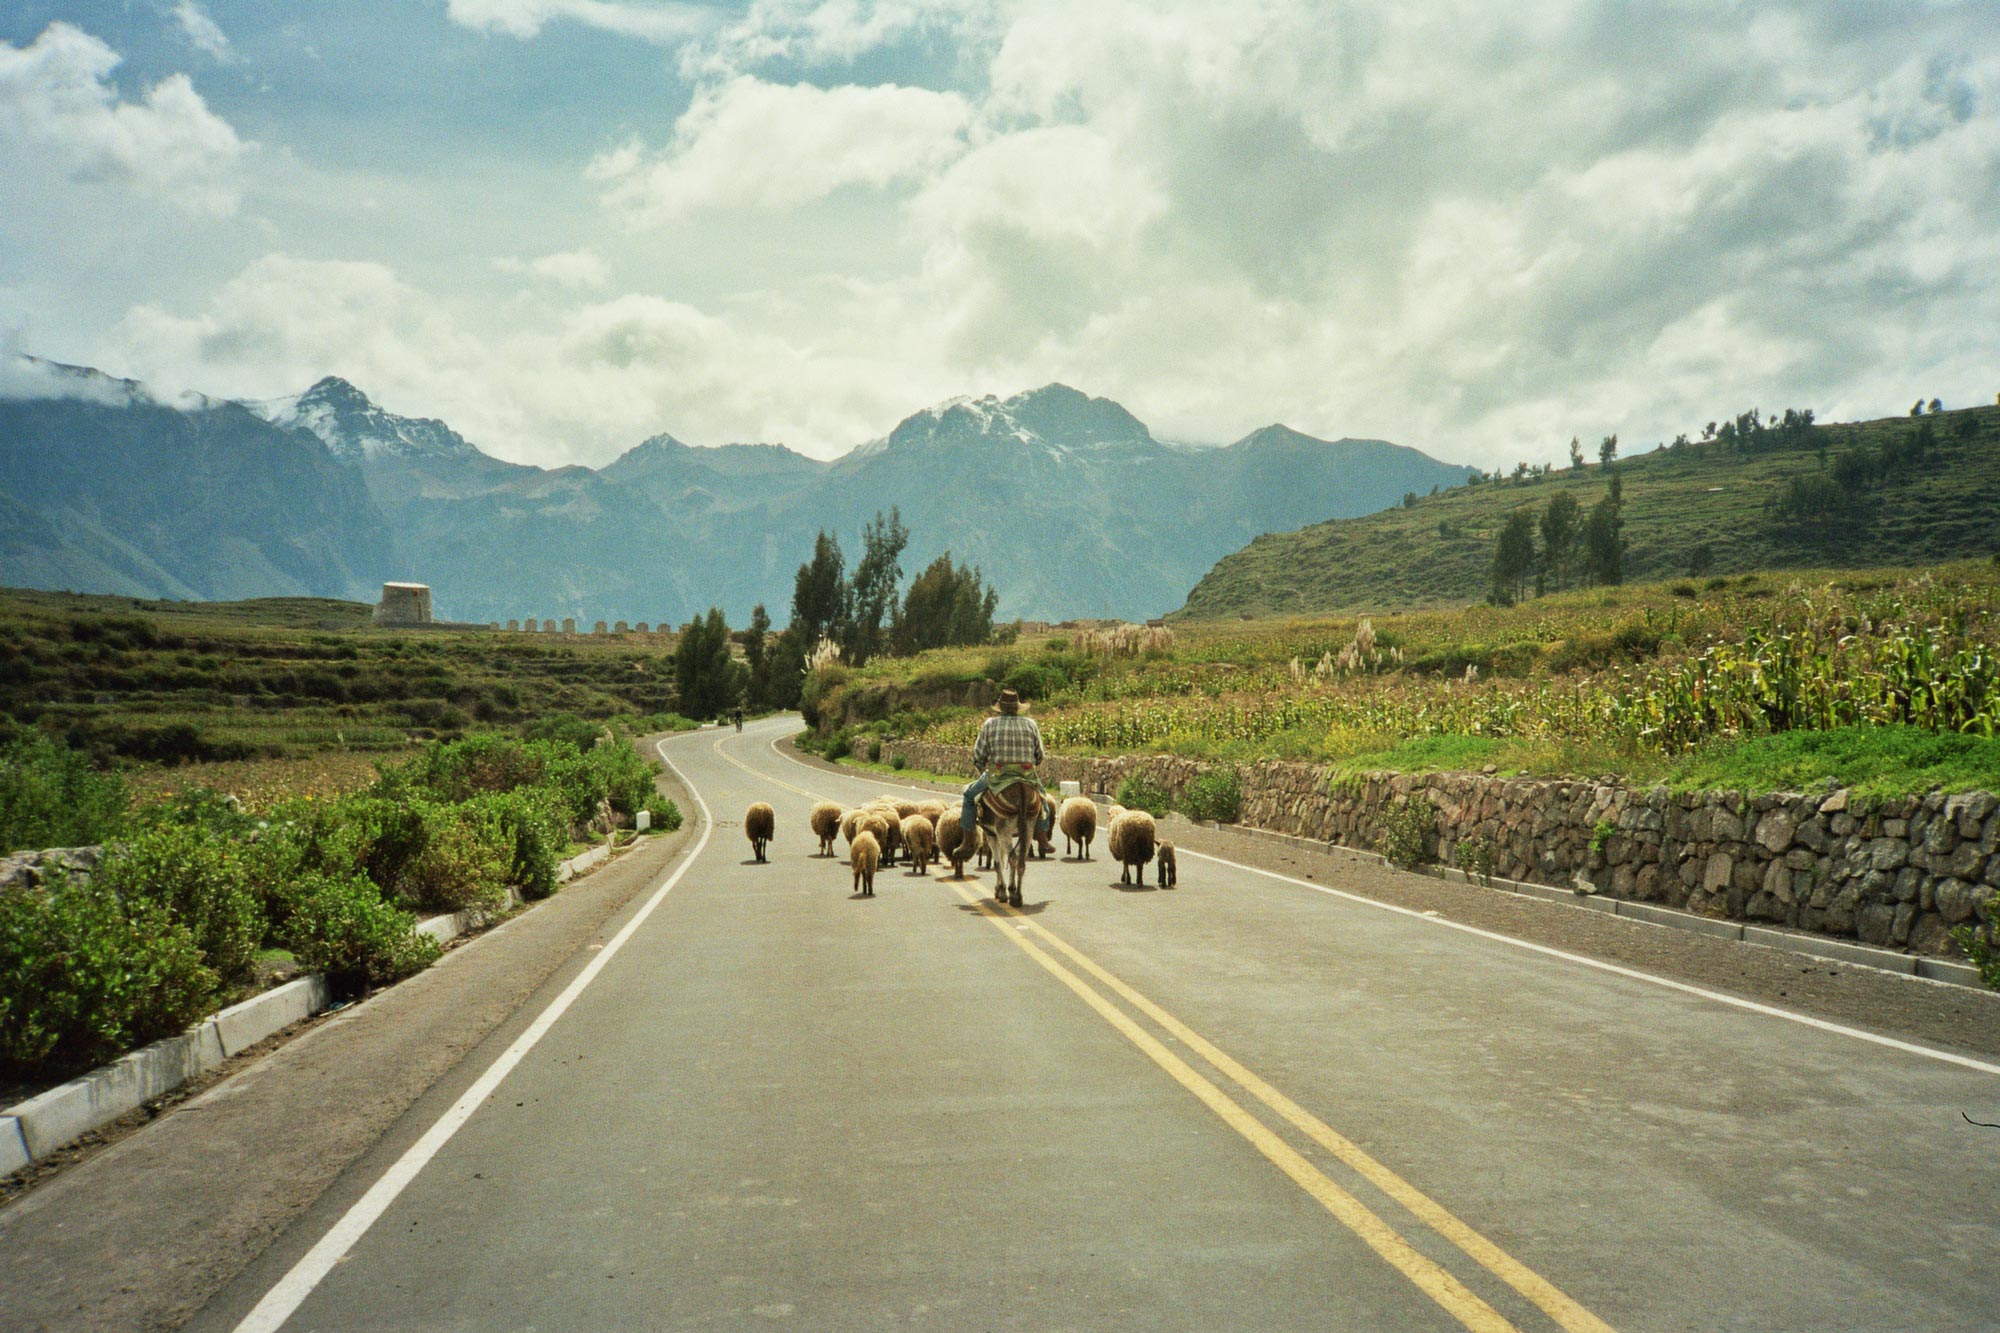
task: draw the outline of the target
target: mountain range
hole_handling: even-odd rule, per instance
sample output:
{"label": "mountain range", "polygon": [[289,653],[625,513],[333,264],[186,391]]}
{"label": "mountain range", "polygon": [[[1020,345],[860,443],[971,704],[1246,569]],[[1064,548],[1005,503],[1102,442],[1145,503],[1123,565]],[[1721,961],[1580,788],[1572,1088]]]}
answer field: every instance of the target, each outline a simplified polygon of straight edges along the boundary
{"label": "mountain range", "polygon": [[491,458],[439,420],[393,415],[342,378],[326,377],[295,398],[249,403],[201,399],[160,403],[134,382],[40,361],[42,388],[25,391],[12,378],[0,404],[0,584],[189,599],[311,594],[373,600],[385,578],[430,583],[440,616],[476,621],[555,617],[678,623],[716,604],[738,625],[758,601],[784,622],[795,572],[821,528],[837,535],[853,561],[864,522],[896,505],[912,537],[902,560],[906,578],[947,549],[999,589],[1001,618],[1153,617],[1177,607],[1211,565],[1261,534],[1396,505],[1405,493],[1461,484],[1468,470],[1380,440],[1322,440],[1273,424],[1224,447],[1163,443],[1121,405],[1056,383],[1007,398],[958,399],[912,414],[885,436],[828,463],[770,443],[693,447],[662,433],[600,468],[526,466]]}

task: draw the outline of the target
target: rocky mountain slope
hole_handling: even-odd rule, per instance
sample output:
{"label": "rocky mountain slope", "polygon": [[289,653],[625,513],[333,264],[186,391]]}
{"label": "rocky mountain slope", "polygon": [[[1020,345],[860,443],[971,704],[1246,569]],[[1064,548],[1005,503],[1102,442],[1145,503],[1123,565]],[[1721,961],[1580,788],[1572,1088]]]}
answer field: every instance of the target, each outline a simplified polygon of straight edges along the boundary
{"label": "rocky mountain slope", "polygon": [[915,413],[884,437],[828,464],[770,444],[691,447],[663,433],[600,469],[528,467],[491,458],[440,421],[396,416],[342,379],[327,377],[296,398],[253,404],[157,405],[134,385],[125,407],[63,395],[0,399],[0,508],[10,520],[0,543],[0,583],[163,596],[247,596],[274,592],[370,597],[382,577],[431,583],[440,615],[473,620],[558,616],[676,623],[717,604],[738,624],[760,600],[783,622],[795,570],[821,527],[836,533],[853,558],[866,520],[896,505],[912,535],[902,563],[910,574],[944,550],[979,566],[1000,592],[1002,617],[1155,616],[1175,606],[1213,562],[1263,532],[1394,505],[1404,493],[1463,482],[1466,470],[1378,440],[1323,441],[1272,425],[1224,448],[1166,445],[1120,405],[1058,384],[1007,398],[959,399]]}

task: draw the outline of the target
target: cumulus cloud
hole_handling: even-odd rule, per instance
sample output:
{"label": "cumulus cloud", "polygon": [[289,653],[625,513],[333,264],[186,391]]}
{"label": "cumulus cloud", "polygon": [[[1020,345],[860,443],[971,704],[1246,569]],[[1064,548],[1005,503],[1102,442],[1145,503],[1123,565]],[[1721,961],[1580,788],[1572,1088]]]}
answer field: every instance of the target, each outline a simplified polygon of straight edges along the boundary
{"label": "cumulus cloud", "polygon": [[495,261],[496,267],[507,273],[536,277],[564,287],[602,290],[610,285],[609,269],[601,257],[589,248],[548,254],[528,261],[505,257]]}
{"label": "cumulus cloud", "polygon": [[774,84],[747,75],[701,90],[677,124],[672,146],[655,155],[633,140],[598,156],[587,169],[589,178],[603,186],[606,204],[621,217],[637,225],[658,224],[704,208],[789,208],[818,199],[848,184],[883,186],[934,170],[961,152],[970,109],[960,95],[894,85],[834,87]]}
{"label": "cumulus cloud", "polygon": [[657,42],[676,42],[707,25],[708,20],[699,6],[674,3],[654,4],[608,0],[449,0],[446,11],[453,22],[479,31],[496,32],[519,39],[535,38],[551,21],[569,21],[626,36]]}
{"label": "cumulus cloud", "polygon": [[122,100],[109,76],[121,57],[102,41],[68,24],[57,21],[25,48],[0,43],[0,146],[34,154],[73,180],[124,184],[193,211],[219,215],[232,214],[240,200],[235,168],[250,148],[225,121],[210,111],[185,74],[172,74],[151,87],[138,102]]}

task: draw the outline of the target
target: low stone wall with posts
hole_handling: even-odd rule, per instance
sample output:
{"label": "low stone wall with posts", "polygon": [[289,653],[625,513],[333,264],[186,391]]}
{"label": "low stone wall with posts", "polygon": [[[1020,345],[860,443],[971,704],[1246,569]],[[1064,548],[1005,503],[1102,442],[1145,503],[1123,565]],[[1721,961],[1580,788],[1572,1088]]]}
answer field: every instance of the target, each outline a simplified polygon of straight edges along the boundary
{"label": "low stone wall with posts", "polygon": [[[1384,813],[1405,797],[1420,796],[1437,811],[1431,852],[1442,865],[1474,863],[1485,873],[1663,905],[1719,918],[1780,925],[1935,955],[1957,953],[1948,930],[1972,922],[1991,928],[2000,911],[2000,799],[1987,792],[1865,800],[1840,789],[1819,794],[1672,793],[1590,781],[1510,778],[1484,774],[1373,774],[1334,781],[1330,770],[1317,765],[1275,762],[1239,767],[1244,825],[1367,849],[1376,847]],[[1170,756],[1050,757],[1043,770],[1048,781],[1075,780],[1090,794],[1114,794],[1125,778],[1139,772],[1179,798],[1188,782],[1210,766]],[[900,753],[911,767],[946,773],[971,773],[970,748],[892,741],[884,745],[884,758]]]}

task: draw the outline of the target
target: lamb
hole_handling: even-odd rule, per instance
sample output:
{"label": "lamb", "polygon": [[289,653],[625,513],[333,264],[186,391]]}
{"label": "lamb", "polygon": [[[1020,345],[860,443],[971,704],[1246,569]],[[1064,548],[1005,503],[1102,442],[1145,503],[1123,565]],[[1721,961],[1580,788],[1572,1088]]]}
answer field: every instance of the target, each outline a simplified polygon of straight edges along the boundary
{"label": "lamb", "polygon": [[879,859],[879,846],[872,833],[861,831],[850,844],[850,861],[852,868],[854,891],[861,896],[874,896],[873,882]]}
{"label": "lamb", "polygon": [[1108,844],[1112,857],[1121,863],[1121,884],[1131,883],[1131,872],[1136,868],[1138,885],[1143,886],[1144,869],[1154,856],[1157,840],[1157,829],[1152,815],[1144,810],[1132,810],[1124,813],[1112,821],[1108,835]]}
{"label": "lamb", "polygon": [[1058,814],[1058,823],[1064,835],[1066,853],[1084,860],[1090,859],[1090,847],[1095,835],[1097,824],[1097,811],[1095,802],[1088,798],[1079,796],[1070,798],[1063,803]]}
{"label": "lamb", "polygon": [[809,824],[819,843],[818,855],[830,857],[834,855],[834,840],[841,830],[843,819],[842,808],[835,802],[823,801],[813,805],[809,815]]}
{"label": "lamb", "polygon": [[930,821],[921,814],[913,812],[901,822],[900,831],[903,842],[908,851],[914,873],[921,874],[927,873],[934,851],[934,832]]}
{"label": "lamb", "polygon": [[1162,841],[1159,845],[1157,856],[1158,880],[1159,887],[1163,889],[1174,889],[1177,885],[1177,862],[1175,845],[1170,841]]}
{"label": "lamb", "polygon": [[746,836],[752,844],[755,862],[766,862],[766,849],[774,834],[775,814],[772,806],[764,802],[756,802],[749,807],[744,817],[744,828]]}

